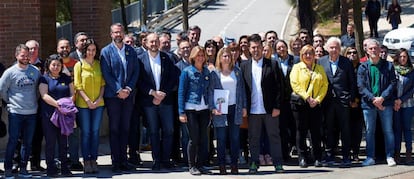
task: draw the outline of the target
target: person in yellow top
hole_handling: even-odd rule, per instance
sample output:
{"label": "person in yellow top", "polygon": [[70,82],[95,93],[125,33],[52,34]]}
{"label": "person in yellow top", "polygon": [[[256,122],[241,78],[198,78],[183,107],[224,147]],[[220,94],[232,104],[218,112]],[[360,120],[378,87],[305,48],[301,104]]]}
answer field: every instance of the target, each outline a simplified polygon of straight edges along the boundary
{"label": "person in yellow top", "polygon": [[79,62],[74,67],[74,84],[76,91],[75,103],[79,110],[77,121],[81,130],[81,139],[82,143],[81,145],[84,162],[84,173],[94,173],[98,172],[97,162],[99,139],[99,130],[102,118],[104,107],[104,102],[103,98],[105,82],[103,78],[99,61],[95,60],[97,52],[97,46],[92,39],[88,39],[82,52],[82,56]]}
{"label": "person in yellow top", "polygon": [[320,105],[326,94],[328,86],[327,77],[323,68],[321,65],[316,64],[315,55],[315,49],[310,45],[305,45],[300,52],[300,62],[293,66],[290,75],[290,82],[293,92],[299,95],[306,102],[302,105],[292,104],[293,114],[297,124],[298,135],[297,138],[297,147],[299,155],[299,166],[303,168],[307,167],[306,158],[308,154],[306,142],[306,137],[309,129],[311,134],[312,146],[315,162],[315,167],[322,167],[321,158],[322,151],[321,144],[321,134],[320,130],[322,123],[322,111]]}

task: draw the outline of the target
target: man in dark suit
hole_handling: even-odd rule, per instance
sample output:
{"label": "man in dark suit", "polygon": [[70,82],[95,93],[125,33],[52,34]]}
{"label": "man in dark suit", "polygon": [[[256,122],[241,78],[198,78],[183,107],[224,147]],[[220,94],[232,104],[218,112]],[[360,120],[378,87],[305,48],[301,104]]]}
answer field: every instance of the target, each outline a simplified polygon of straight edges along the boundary
{"label": "man in dark suit", "polygon": [[113,171],[117,173],[133,169],[134,168],[127,163],[127,148],[130,120],[134,105],[133,104],[133,97],[130,93],[133,91],[139,76],[139,65],[136,51],[131,46],[123,44],[124,28],[120,23],[111,24],[111,34],[112,42],[102,49],[100,59],[102,72],[106,83],[105,88],[104,99],[107,107],[110,129],[110,143]]}
{"label": "man in dark suit", "polygon": [[86,32],[77,32],[79,33],[75,34],[74,41],[75,47],[76,47],[74,51],[72,51],[69,55],[69,57],[74,59],[79,60],[82,55],[81,54],[82,49],[86,48],[85,47],[86,40],[88,39],[88,36]]}
{"label": "man in dark suit", "polygon": [[355,102],[356,88],[356,81],[353,66],[349,59],[340,55],[341,45],[340,39],[336,37],[332,37],[327,40],[326,47],[329,54],[319,59],[318,63],[323,66],[329,82],[327,94],[322,104],[324,109],[326,129],[327,144],[326,149],[326,158],[324,164],[331,165],[335,162],[334,150],[337,146],[337,139],[335,131],[340,131],[340,133],[342,144],[342,151],[343,159],[342,163],[343,167],[351,167],[351,162],[349,157],[350,145],[350,127],[349,129],[350,107],[351,103]]}
{"label": "man in dark suit", "polygon": [[[161,167],[168,169],[172,167],[170,163],[170,159],[173,143],[173,132],[174,114],[173,109],[174,97],[173,92],[178,84],[179,69],[175,66],[173,62],[165,52],[159,51],[160,42],[157,34],[151,32],[147,37],[146,45],[148,49],[147,52],[142,53],[139,58],[140,66],[140,76],[138,83],[140,104],[146,117],[149,129],[151,141],[153,162],[152,170],[160,170]],[[160,130],[162,135],[160,138]]]}
{"label": "man in dark suit", "polygon": [[290,83],[290,73],[293,65],[299,62],[299,59],[295,58],[292,55],[288,54],[288,47],[287,43],[283,40],[276,40],[275,45],[277,57],[276,60],[280,66],[280,72],[283,84],[283,97],[280,108],[281,113],[280,116],[280,121],[279,126],[282,145],[282,149],[283,159],[287,163],[291,156],[289,155],[290,147],[296,146],[296,124],[294,118],[293,120],[293,115],[290,103],[290,94],[292,93],[292,89]]}
{"label": "man in dark suit", "polygon": [[279,132],[279,122],[280,106],[282,98],[282,84],[280,71],[278,63],[276,61],[264,58],[262,53],[263,49],[261,38],[258,34],[253,34],[248,38],[249,44],[249,48],[252,58],[241,64],[241,68],[246,88],[247,104],[247,110],[249,114],[249,129],[248,127],[251,158],[251,163],[249,169],[249,173],[253,174],[257,173],[259,158],[260,145],[259,145],[262,128],[264,125],[269,139],[270,152],[276,172],[283,172],[282,160],[281,142]]}

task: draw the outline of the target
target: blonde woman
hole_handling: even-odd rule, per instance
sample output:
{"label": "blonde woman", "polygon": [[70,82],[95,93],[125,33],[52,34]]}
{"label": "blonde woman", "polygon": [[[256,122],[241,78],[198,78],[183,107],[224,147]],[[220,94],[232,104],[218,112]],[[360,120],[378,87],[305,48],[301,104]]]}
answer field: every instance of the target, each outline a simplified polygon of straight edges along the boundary
{"label": "blonde woman", "polygon": [[[211,74],[211,78],[209,86],[209,106],[212,112],[213,124],[216,130],[217,140],[217,149],[220,174],[223,175],[227,174],[225,166],[226,164],[225,155],[227,139],[230,139],[231,170],[231,174],[238,174],[238,168],[237,164],[240,145],[239,136],[239,129],[242,122],[242,117],[247,116],[246,105],[246,99],[243,78],[240,69],[235,65],[230,48],[223,48],[219,50],[216,62],[216,69]],[[229,91],[228,106],[228,114],[223,114],[214,100],[214,89],[223,89]]]}
{"label": "blonde woman", "polygon": [[321,143],[321,135],[320,130],[322,123],[322,111],[320,105],[326,94],[328,86],[327,78],[323,67],[315,63],[315,49],[310,45],[305,45],[300,51],[300,62],[294,65],[290,74],[290,82],[293,92],[299,95],[305,102],[303,105],[292,104],[293,114],[297,124],[297,147],[299,155],[299,166],[303,168],[307,168],[307,163],[305,158],[307,150],[306,139],[308,131],[311,133],[312,147],[315,160],[314,167],[321,167],[321,156],[322,152]]}

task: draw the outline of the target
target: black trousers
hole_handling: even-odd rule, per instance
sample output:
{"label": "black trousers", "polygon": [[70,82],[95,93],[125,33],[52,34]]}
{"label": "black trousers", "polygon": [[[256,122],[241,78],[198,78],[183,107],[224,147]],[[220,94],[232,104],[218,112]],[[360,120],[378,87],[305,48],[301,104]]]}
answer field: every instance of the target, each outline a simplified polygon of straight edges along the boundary
{"label": "black trousers", "polygon": [[190,110],[186,110],[185,112],[187,116],[187,127],[189,135],[189,140],[187,152],[188,152],[188,160],[189,167],[200,167],[207,161],[208,155],[208,142],[208,136],[207,129],[209,126],[210,116],[209,109],[198,111]]}
{"label": "black trousers", "polygon": [[321,144],[321,135],[322,121],[323,115],[321,107],[319,105],[313,108],[306,104],[302,106],[295,105],[293,112],[294,117],[296,120],[297,130],[296,139],[296,143],[299,155],[299,159],[305,158],[307,155],[307,149],[306,138],[309,130],[311,135],[312,147],[315,160],[321,160],[322,149]]}
{"label": "black trousers", "polygon": [[339,100],[335,99],[329,99],[323,103],[324,113],[326,124],[326,129],[327,133],[326,134],[327,140],[326,153],[333,155],[333,151],[337,146],[338,142],[338,138],[336,136],[337,131],[341,132],[340,133],[342,145],[342,153],[343,159],[349,159],[350,143],[350,121],[349,123],[350,117],[350,108],[343,105]]}

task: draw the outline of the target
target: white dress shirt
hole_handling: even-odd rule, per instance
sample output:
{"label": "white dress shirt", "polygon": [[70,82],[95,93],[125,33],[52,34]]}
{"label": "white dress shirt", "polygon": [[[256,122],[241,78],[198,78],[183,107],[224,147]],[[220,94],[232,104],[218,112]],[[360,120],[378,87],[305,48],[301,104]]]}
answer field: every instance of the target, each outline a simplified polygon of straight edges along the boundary
{"label": "white dress shirt", "polygon": [[154,57],[151,56],[149,52],[148,53],[149,59],[152,73],[155,83],[156,89],[153,89],[157,91],[160,89],[161,68],[161,64],[160,53],[156,53],[158,54]]}
{"label": "white dress shirt", "polygon": [[263,58],[258,61],[254,60],[252,60],[252,83],[251,102],[251,106],[250,113],[253,114],[266,114],[266,111],[264,107],[263,96],[261,85],[262,78],[262,74]]}

